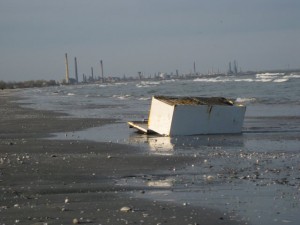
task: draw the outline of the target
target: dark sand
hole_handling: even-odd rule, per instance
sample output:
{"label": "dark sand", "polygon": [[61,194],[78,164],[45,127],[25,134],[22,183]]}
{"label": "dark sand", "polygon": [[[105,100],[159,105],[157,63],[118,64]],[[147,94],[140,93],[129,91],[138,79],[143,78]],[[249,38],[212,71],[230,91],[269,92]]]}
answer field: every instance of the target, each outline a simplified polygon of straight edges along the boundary
{"label": "dark sand", "polygon": [[[160,189],[156,187],[130,187],[115,185],[118,181],[127,177],[140,176],[150,176],[158,171],[171,171],[174,167],[178,168],[194,161],[194,157],[188,156],[169,156],[149,155],[135,147],[118,144],[83,141],[49,140],[43,138],[49,136],[49,133],[73,131],[115,122],[112,120],[61,118],[62,114],[54,112],[34,110],[23,108],[12,101],[17,99],[18,91],[0,91],[0,98],[0,201],[0,224],[71,224],[75,223],[86,224],[190,224],[203,224],[207,225],[220,224],[244,224],[235,217],[235,222],[227,212],[221,212],[216,210],[188,205],[184,205],[174,202],[164,203],[143,199],[133,198],[131,193],[146,193],[151,190]],[[122,207],[129,207],[127,212],[120,211]]]}

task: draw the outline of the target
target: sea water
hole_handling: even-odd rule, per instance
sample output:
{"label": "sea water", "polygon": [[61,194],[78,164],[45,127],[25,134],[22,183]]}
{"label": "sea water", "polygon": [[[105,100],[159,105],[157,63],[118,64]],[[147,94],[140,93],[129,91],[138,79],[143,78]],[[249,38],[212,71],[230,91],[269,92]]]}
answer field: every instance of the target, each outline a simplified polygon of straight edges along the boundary
{"label": "sea water", "polygon": [[[300,80],[300,74],[265,73],[248,76],[224,76],[202,77],[191,80],[160,80],[62,86],[30,89],[22,91],[26,99],[21,102],[32,103],[28,106],[38,109],[51,110],[68,113],[71,117],[82,118],[111,118],[116,119],[117,123],[75,132],[55,134],[55,139],[66,139],[83,140],[106,141],[140,146],[146,154],[154,154],[169,157],[173,155],[188,155],[197,158],[196,163],[189,165],[185,165],[180,168],[174,168],[170,171],[160,171],[160,176],[147,177],[143,175],[119,181],[118,185],[134,185],[158,187],[160,191],[151,191],[135,196],[164,201],[170,201],[185,205],[192,204],[207,208],[216,208],[229,213],[237,219],[252,224],[298,224],[300,207]],[[183,137],[166,137],[141,135],[128,128],[126,122],[133,120],[142,120],[148,117],[152,95],[183,96],[219,96],[233,99],[247,106],[242,135],[203,135]]]}
{"label": "sea water", "polygon": [[299,130],[298,120],[292,120],[300,116],[300,74],[294,74],[287,75],[280,73],[265,73],[248,76],[223,76],[199,78],[191,80],[161,80],[112,83],[102,84],[93,84],[62,86],[31,89],[25,90],[23,94],[28,98],[22,102],[30,102],[30,107],[45,110],[53,110],[66,113],[73,117],[80,118],[111,118],[116,119],[119,123],[98,128],[90,129],[90,132],[81,132],[71,136],[75,136],[84,139],[90,139],[98,141],[108,141],[128,143],[135,142],[134,139],[138,141],[140,137],[129,131],[126,123],[127,121],[147,119],[149,114],[151,99],[152,95],[183,96],[187,96],[224,97],[234,99],[247,107],[243,129],[243,133],[260,132],[287,132]]}
{"label": "sea water", "polygon": [[124,122],[128,120],[147,118],[151,100],[152,95],[182,96],[218,96],[236,99],[237,101],[247,105],[246,117],[259,116],[299,116],[300,94],[300,75],[296,74],[285,75],[280,73],[266,73],[252,76],[222,76],[210,78],[199,78],[192,80],[172,80],[128,82],[101,84],[77,85],[30,89],[24,91],[24,95],[30,98],[31,103],[34,108],[60,111],[65,112],[75,117],[84,118],[114,118]]}

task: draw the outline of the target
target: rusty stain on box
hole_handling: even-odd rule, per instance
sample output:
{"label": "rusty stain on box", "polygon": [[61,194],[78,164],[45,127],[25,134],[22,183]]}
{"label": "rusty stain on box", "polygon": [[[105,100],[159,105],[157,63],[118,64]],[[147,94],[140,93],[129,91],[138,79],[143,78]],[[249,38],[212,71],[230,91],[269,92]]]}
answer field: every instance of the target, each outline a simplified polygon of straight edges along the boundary
{"label": "rusty stain on box", "polygon": [[152,98],[149,116],[148,120],[141,122],[128,122],[130,127],[135,128],[144,133],[157,133],[161,135],[167,136],[186,135],[209,134],[241,133],[246,109],[244,105],[237,104],[233,101],[222,97],[179,97],[157,96],[153,96]]}

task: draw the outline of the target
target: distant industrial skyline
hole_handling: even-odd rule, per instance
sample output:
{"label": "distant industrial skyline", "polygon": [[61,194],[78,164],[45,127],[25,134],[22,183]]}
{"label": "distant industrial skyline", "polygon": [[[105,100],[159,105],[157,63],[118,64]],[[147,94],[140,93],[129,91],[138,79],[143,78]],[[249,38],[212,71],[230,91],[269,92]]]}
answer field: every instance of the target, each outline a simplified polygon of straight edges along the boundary
{"label": "distant industrial skyline", "polygon": [[100,59],[105,63],[105,74],[115,76],[138,76],[138,71],[147,75],[159,72],[188,73],[193,72],[206,73],[211,70],[227,73],[228,69],[228,63],[236,60],[243,71],[250,70],[279,69],[300,68],[300,0],[257,0],[249,1],[229,0],[225,1],[213,0],[163,0],[113,0],[109,1],[95,0],[84,1],[76,0],[52,1],[47,2],[35,0],[19,1],[1,0],[0,7],[0,80],[9,81],[18,81],[35,79],[62,80],[65,76],[64,54],[68,53],[70,76],[75,78],[74,58],[77,58],[79,80],[83,74],[91,74],[91,67],[96,77],[101,76]]}

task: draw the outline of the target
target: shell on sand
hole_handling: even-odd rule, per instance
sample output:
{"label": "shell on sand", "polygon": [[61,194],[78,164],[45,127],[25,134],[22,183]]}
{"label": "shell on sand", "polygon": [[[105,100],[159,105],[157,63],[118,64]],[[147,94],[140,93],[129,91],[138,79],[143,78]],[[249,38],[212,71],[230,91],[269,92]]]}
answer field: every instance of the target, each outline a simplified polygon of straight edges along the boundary
{"label": "shell on sand", "polygon": [[128,212],[132,210],[130,207],[125,206],[121,208],[120,211],[123,212]]}

